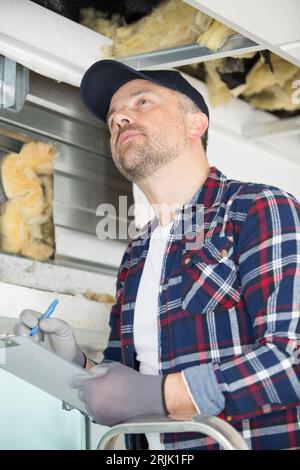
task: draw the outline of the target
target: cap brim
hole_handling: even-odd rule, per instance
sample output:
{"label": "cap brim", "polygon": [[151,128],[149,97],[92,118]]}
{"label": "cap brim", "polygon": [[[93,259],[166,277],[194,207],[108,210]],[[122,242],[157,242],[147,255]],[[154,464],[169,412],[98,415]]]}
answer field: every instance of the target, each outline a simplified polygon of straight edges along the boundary
{"label": "cap brim", "polygon": [[80,95],[83,102],[88,109],[96,116],[103,121],[106,122],[106,118],[109,108],[111,99],[115,92],[123,85],[129,81],[136,79],[149,79],[147,76],[140,72],[136,71],[121,63],[113,60],[101,60],[92,65],[86,72],[83,77],[80,86]]}

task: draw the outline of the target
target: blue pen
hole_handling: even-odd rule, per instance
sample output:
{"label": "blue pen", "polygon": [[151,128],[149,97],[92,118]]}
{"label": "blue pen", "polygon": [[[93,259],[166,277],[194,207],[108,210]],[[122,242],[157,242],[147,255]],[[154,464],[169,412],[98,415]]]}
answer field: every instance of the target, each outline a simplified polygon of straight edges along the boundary
{"label": "blue pen", "polygon": [[[41,315],[42,316],[38,319],[38,323],[39,322],[44,319],[50,317],[51,315],[54,311],[59,302],[58,298],[57,300],[56,298],[49,306],[45,313]],[[39,325],[37,325],[37,326],[31,329],[29,336],[32,336],[36,334],[39,330]]]}

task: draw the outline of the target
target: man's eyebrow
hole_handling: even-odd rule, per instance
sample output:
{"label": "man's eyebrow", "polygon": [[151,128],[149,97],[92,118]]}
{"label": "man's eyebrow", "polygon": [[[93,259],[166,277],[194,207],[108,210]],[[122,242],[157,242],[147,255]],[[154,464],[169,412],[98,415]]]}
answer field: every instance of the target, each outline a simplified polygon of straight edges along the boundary
{"label": "man's eyebrow", "polygon": [[[155,91],[148,89],[141,89],[136,91],[132,93],[131,93],[129,98],[135,97],[141,94],[149,93],[158,95],[157,94]],[[107,115],[106,121],[107,123],[109,119],[112,113],[113,114],[116,110],[116,108],[112,107],[114,108],[111,108]]]}

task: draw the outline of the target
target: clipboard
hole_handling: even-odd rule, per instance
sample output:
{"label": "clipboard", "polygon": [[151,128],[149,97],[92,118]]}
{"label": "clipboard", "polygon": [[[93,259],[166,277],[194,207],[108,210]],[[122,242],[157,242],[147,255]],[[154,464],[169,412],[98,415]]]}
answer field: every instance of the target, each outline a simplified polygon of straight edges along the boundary
{"label": "clipboard", "polygon": [[69,384],[72,376],[88,374],[85,370],[71,362],[66,360],[45,347],[42,343],[37,343],[27,337],[10,335],[5,337],[0,337],[0,368],[18,377],[63,402],[63,407],[68,410],[75,408],[90,418],[87,413],[84,403],[78,397],[78,391],[71,388]]}

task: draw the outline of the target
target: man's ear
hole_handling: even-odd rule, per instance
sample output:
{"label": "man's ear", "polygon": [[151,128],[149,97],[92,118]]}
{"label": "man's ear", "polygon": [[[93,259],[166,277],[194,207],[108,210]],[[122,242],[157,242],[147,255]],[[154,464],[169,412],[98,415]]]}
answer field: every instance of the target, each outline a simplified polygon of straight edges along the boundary
{"label": "man's ear", "polygon": [[204,134],[208,127],[208,119],[207,117],[204,113],[200,112],[195,112],[193,113],[189,113],[188,120],[188,133],[191,140],[195,140],[199,138]]}

